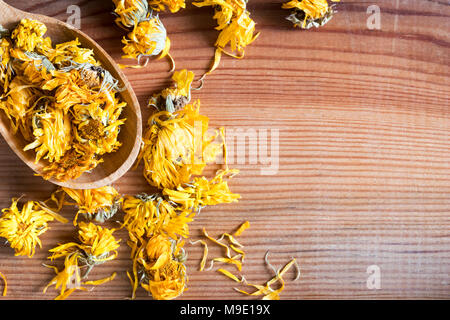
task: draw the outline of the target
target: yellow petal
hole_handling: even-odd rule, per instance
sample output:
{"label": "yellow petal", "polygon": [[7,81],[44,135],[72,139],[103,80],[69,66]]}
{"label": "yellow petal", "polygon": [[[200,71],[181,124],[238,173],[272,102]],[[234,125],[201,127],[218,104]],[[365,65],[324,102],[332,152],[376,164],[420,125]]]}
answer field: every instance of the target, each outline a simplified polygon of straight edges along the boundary
{"label": "yellow petal", "polygon": [[229,258],[225,258],[222,257],[218,258],[213,259],[213,261],[220,262],[222,262],[232,264],[236,266],[239,271],[243,270],[242,269],[242,262],[236,259],[238,257]]}
{"label": "yellow petal", "polygon": [[240,227],[234,232],[234,236],[240,236],[246,229],[250,227],[250,225],[249,221],[244,221],[246,222],[242,223]]}
{"label": "yellow petal", "polygon": [[5,276],[0,272],[0,276],[3,280],[4,284],[3,294],[1,295],[6,296],[7,294],[7,280]]}
{"label": "yellow petal", "polygon": [[224,247],[226,250],[225,254],[227,258],[231,258],[230,249],[228,246],[213,238],[208,235],[205,228],[203,228],[203,233],[205,237],[206,237],[213,242],[219,245],[220,246]]}
{"label": "yellow petal", "polygon": [[112,281],[116,276],[116,272],[113,272],[112,275],[106,278],[101,279],[92,281],[88,281],[82,283],[85,285],[100,285],[107,282]]}
{"label": "yellow petal", "polygon": [[237,282],[242,282],[242,280],[237,277],[233,274],[227,270],[220,268],[216,270],[219,272],[220,272],[231,279]]}
{"label": "yellow petal", "polygon": [[200,264],[200,268],[199,271],[203,271],[207,260],[208,251],[208,247],[206,242],[202,240],[198,240],[194,242],[191,242],[191,244],[195,244],[199,242],[200,243],[204,246],[204,250],[202,259]]}

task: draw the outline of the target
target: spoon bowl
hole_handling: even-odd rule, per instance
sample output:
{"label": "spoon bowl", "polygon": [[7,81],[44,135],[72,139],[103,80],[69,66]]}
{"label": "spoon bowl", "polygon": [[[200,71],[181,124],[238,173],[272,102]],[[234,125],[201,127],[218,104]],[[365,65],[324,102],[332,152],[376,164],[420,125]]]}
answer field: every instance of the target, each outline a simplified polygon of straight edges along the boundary
{"label": "spoon bowl", "polygon": [[[49,36],[54,44],[58,43],[78,39],[82,47],[92,49],[95,57],[101,63],[102,67],[109,71],[113,77],[119,80],[119,84],[126,89],[120,93],[120,99],[128,104],[123,110],[121,117],[127,119],[122,126],[118,138],[122,145],[117,151],[102,156],[104,161],[91,171],[83,173],[79,178],[62,182],[52,178],[49,181],[60,186],[76,189],[87,189],[98,188],[112,183],[118,179],[130,169],[138,155],[141,141],[142,129],[141,113],[138,101],[127,79],[111,57],[91,38],[79,30],[63,22],[53,18],[37,14],[28,13],[14,8],[0,0],[0,25],[10,30],[16,26],[20,20],[26,18],[40,21],[48,27],[45,36]],[[37,173],[41,173],[43,168],[46,164],[44,159],[34,164],[36,154],[34,150],[22,151],[28,143],[19,133],[13,135],[10,122],[4,111],[0,110],[0,132],[13,151],[33,170]]]}

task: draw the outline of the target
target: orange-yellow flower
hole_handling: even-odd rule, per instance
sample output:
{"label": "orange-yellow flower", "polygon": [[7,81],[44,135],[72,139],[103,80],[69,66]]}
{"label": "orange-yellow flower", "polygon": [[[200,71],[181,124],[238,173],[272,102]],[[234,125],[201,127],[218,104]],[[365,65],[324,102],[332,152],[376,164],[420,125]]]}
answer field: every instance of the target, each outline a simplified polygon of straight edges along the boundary
{"label": "orange-yellow flower", "polygon": [[2,89],[2,92],[6,92],[12,77],[12,72],[10,54],[10,49],[12,45],[9,39],[1,37],[1,27],[0,30],[0,85]]}
{"label": "orange-yellow flower", "polygon": [[160,111],[165,110],[170,112],[174,112],[184,108],[184,106],[190,102],[191,98],[191,85],[194,79],[195,74],[192,72],[184,69],[179,71],[175,71],[171,78],[174,82],[173,87],[166,88],[159,93],[154,95],[150,98],[149,105],[154,107]]}
{"label": "orange-yellow flower", "polygon": [[36,20],[22,19],[19,24],[14,30],[11,35],[11,39],[15,42],[15,46],[25,51],[34,51],[37,45],[38,45],[44,41],[42,37],[47,32],[47,27],[42,23]]}
{"label": "orange-yellow flower", "polygon": [[175,68],[174,63],[169,53],[170,47],[170,40],[167,36],[166,29],[157,15],[155,17],[148,13],[148,17],[135,24],[132,31],[128,33],[127,37],[123,38],[122,42],[125,46],[121,49],[124,53],[123,58],[137,59],[139,65],[142,58],[147,58],[153,56],[158,56],[158,59],[168,56],[172,64],[172,68]]}
{"label": "orange-yellow flower", "polygon": [[188,183],[191,179],[191,175],[201,174],[207,162],[213,161],[220,150],[221,144],[214,141],[218,134],[211,134],[208,132],[208,123],[209,119],[199,113],[199,103],[187,105],[182,109],[173,113],[165,111],[161,111],[152,115],[148,121],[148,126],[143,137],[143,144],[139,155],[137,165],[141,159],[144,163],[143,175],[151,185],[161,188],[176,188],[179,184]]}
{"label": "orange-yellow flower", "polygon": [[[327,0],[292,0],[288,2],[283,4],[282,7],[284,9],[294,9],[291,15],[286,18],[293,23],[295,27],[299,27],[303,29],[308,29],[312,27],[317,27],[321,26],[325,24],[332,18],[334,11],[332,6],[329,6]],[[337,2],[341,0],[332,0],[330,1]]]}
{"label": "orange-yellow flower", "polygon": [[6,239],[10,245],[15,251],[15,256],[22,255],[30,257],[34,255],[36,246],[42,247],[41,241],[39,237],[49,229],[48,222],[55,220],[65,223],[67,220],[51,210],[44,205],[35,201],[29,201],[24,204],[20,211],[17,204],[19,200],[13,197],[11,207],[2,209],[2,214],[0,218],[0,236]]}
{"label": "orange-yellow flower", "polygon": [[65,258],[64,267],[60,272],[56,267],[47,266],[54,269],[56,275],[44,289],[44,294],[50,285],[55,285],[55,289],[61,288],[60,293],[55,299],[66,299],[70,294],[76,290],[87,290],[83,285],[98,285],[114,279],[116,272],[106,278],[93,281],[84,281],[93,267],[116,258],[120,240],[116,240],[113,235],[114,229],[109,229],[90,223],[81,222],[79,225],[79,237],[80,243],[69,242],[49,250],[52,254],[49,259],[53,260],[61,257]]}
{"label": "orange-yellow flower", "polygon": [[147,0],[112,0],[116,7],[114,12],[117,16],[116,21],[115,19],[116,24],[124,28],[130,28],[139,22],[146,18],[148,11],[148,4]]}
{"label": "orange-yellow flower", "polygon": [[188,223],[192,221],[193,215],[189,210],[181,210],[172,203],[166,200],[161,196],[157,194],[151,195],[141,194],[134,196],[125,196],[122,208],[125,213],[123,225],[128,231],[131,239],[136,243],[141,242],[144,238],[159,234],[164,234],[175,240],[178,236],[185,237],[189,235]]}
{"label": "orange-yellow flower", "polygon": [[224,176],[231,176],[237,174],[239,171],[235,169],[233,170],[220,170],[213,179],[209,180],[204,177],[196,177],[189,183],[177,186],[176,189],[165,188],[162,193],[167,196],[169,200],[179,204],[182,208],[197,211],[206,206],[211,205],[215,205],[225,203],[237,202],[241,195],[232,193],[229,188],[226,180],[223,180]]}
{"label": "orange-yellow flower", "polygon": [[154,10],[159,11],[166,11],[166,7],[171,13],[175,13],[179,11],[181,9],[186,7],[185,0],[148,0],[148,3],[150,7]]}
{"label": "orange-yellow flower", "polygon": [[74,225],[76,225],[78,216],[80,214],[84,215],[87,219],[102,223],[111,218],[118,210],[122,202],[122,198],[114,187],[110,186],[106,186],[95,189],[72,189],[64,187],[61,189],[75,201],[73,204],[77,205],[78,211],[74,219]]}
{"label": "orange-yellow flower", "polygon": [[177,261],[172,260],[163,267],[154,271],[149,271],[150,277],[148,284],[140,284],[143,288],[151,293],[153,298],[157,300],[171,300],[176,298],[182,294],[186,289],[187,278],[186,273],[186,268],[184,264]]}
{"label": "orange-yellow flower", "polygon": [[[215,70],[220,63],[222,52],[234,58],[243,58],[245,54],[245,47],[253,42],[258,37],[259,33],[255,35],[255,22],[250,18],[250,14],[246,7],[247,1],[235,0],[199,0],[193,3],[196,7],[213,6],[215,9],[214,20],[215,18],[219,26],[215,28],[220,31],[218,38],[215,44],[216,48],[213,64],[208,71],[203,75],[201,79]],[[231,53],[225,48],[230,45]]]}
{"label": "orange-yellow flower", "polygon": [[[176,298],[183,293],[186,287],[187,276],[186,275],[186,268],[184,264],[185,258],[184,250],[182,248],[184,242],[170,239],[166,236],[159,234],[151,237],[147,240],[143,240],[140,247],[132,252],[133,268],[133,275],[128,274],[133,286],[132,297],[134,299],[136,290],[139,285],[151,294],[154,299],[161,300],[168,300]],[[139,277],[140,273],[143,276]]]}

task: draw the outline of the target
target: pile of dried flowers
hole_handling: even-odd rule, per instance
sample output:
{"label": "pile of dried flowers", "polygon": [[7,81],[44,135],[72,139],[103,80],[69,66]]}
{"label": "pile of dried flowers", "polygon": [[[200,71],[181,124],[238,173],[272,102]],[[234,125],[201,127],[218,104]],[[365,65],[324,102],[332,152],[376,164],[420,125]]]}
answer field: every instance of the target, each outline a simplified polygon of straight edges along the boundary
{"label": "pile of dried flowers", "polygon": [[[116,273],[106,278],[94,281],[86,279],[93,267],[117,258],[120,243],[113,234],[117,230],[96,225],[111,219],[121,208],[124,213],[123,220],[117,222],[128,231],[128,245],[131,249],[131,272],[127,272],[132,288],[132,299],[140,286],[156,299],[174,299],[186,291],[187,281],[185,239],[189,237],[189,224],[205,206],[236,202],[241,196],[230,191],[227,180],[237,174],[240,170],[228,168],[224,128],[212,133],[208,132],[208,118],[200,113],[200,101],[191,102],[191,87],[195,73],[184,69],[173,73],[173,85],[152,96],[148,105],[158,110],[149,119],[136,165],[143,161],[143,175],[150,185],[159,189],[153,194],[122,195],[112,186],[86,190],[63,188],[57,189],[46,202],[28,201],[19,210],[18,199],[13,198],[11,206],[3,209],[0,218],[0,237],[5,238],[17,255],[33,256],[37,245],[42,246],[39,236],[48,230],[48,223],[52,221],[68,222],[58,213],[65,204],[78,207],[73,222],[78,228],[78,241],[61,244],[50,250],[50,261],[64,257],[64,267],[46,266],[54,269],[56,275],[43,290],[53,285],[61,292],[55,299],[65,299],[76,290],[87,290],[85,286],[102,284],[115,279]],[[47,27],[38,21],[23,19],[11,32],[0,26],[0,107],[10,120],[13,132],[22,134],[29,143],[23,150],[36,150],[36,162],[44,158],[49,162],[44,169],[43,179],[55,178],[62,181],[76,178],[102,161],[101,155],[115,151],[121,145],[117,138],[120,127],[126,119],[119,119],[125,104],[116,96],[120,89],[118,82],[95,58],[92,50],[81,47],[77,39],[53,46],[50,38],[43,38]],[[169,53],[170,41],[161,20],[152,11],[168,11],[175,13],[186,6],[184,0],[114,0],[116,24],[130,32],[122,39],[124,57],[137,59],[137,67],[141,67],[141,60],[150,56],[169,57],[175,70],[175,65]],[[258,37],[245,0],[198,0],[192,3],[197,7],[210,6],[214,8],[219,31],[213,64],[200,80],[218,68],[222,53],[237,58],[244,58],[245,48]],[[287,19],[302,29],[321,26],[330,20],[335,11],[326,0],[293,0],[281,5],[285,9],[292,9],[292,13]],[[256,288],[252,293],[235,289],[246,295],[261,295],[265,299],[278,299],[285,285],[284,274],[294,265],[297,270],[297,279],[301,272],[294,258],[282,268],[276,269],[268,262],[268,251],[264,261],[274,272],[274,276],[263,285],[249,284],[244,278],[222,268],[216,270],[236,282]],[[203,235],[209,240],[225,249],[225,255],[211,259],[210,270],[215,262],[234,265],[240,273],[245,257],[243,246],[237,239],[250,225],[247,220],[232,234],[224,233],[218,239],[211,237],[203,228]],[[201,175],[207,164],[212,163],[220,153],[224,159],[225,169],[219,169],[211,179]],[[199,270],[204,271],[208,256],[208,244],[202,239],[190,243],[200,243],[205,247]],[[3,296],[7,293],[7,278],[0,272],[4,283]],[[87,221],[77,222],[80,215]],[[276,289],[270,287],[276,283],[281,285]]]}
{"label": "pile of dried flowers", "polygon": [[[231,192],[225,178],[237,174],[238,170],[225,169],[217,171],[216,176],[209,180],[201,175],[207,163],[212,163],[220,152],[227,153],[222,129],[212,135],[208,134],[208,118],[199,113],[199,102],[190,103],[190,86],[195,75],[186,69],[173,73],[174,85],[151,97],[149,105],[157,108],[158,112],[150,116],[137,163],[144,161],[143,174],[149,184],[161,190],[151,195],[143,194],[125,197],[122,208],[125,213],[123,226],[128,230],[129,236],[128,245],[132,248],[131,258],[133,262],[132,274],[128,273],[133,289],[132,298],[139,285],[151,294],[156,299],[172,299],[182,294],[186,288],[187,278],[185,263],[186,256],[183,247],[185,238],[189,236],[189,224],[202,208],[206,206],[237,201],[240,196]],[[222,136],[222,142],[215,141],[218,136]]]}
{"label": "pile of dried flowers", "polygon": [[121,125],[127,120],[119,118],[126,104],[120,101],[117,94],[121,89],[117,82],[107,70],[103,69],[95,58],[91,49],[81,48],[78,39],[53,46],[49,37],[43,38],[47,28],[43,23],[35,20],[22,19],[9,35],[7,30],[0,34],[2,52],[0,74],[0,109],[4,111],[10,121],[13,133],[21,134],[28,143],[23,150],[34,150],[36,163],[41,159],[46,159],[47,163],[43,170],[44,179],[54,178],[60,181],[78,178],[82,173],[94,168],[103,161],[102,156],[117,150],[121,145],[117,138]]}

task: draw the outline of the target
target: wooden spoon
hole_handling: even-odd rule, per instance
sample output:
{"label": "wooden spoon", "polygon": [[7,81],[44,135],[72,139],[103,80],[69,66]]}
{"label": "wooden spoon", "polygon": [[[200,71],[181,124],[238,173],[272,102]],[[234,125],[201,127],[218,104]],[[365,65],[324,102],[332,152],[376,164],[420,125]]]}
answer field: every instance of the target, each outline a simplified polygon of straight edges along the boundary
{"label": "wooden spoon", "polygon": [[[89,173],[85,172],[79,178],[62,182],[52,179],[48,180],[56,185],[77,189],[88,189],[101,187],[110,184],[119,178],[129,170],[138,155],[141,141],[142,131],[141,115],[139,103],[128,81],[114,61],[104,50],[87,35],[71,26],[56,19],[41,15],[28,13],[14,8],[8,5],[4,1],[0,0],[0,24],[11,31],[21,19],[25,18],[37,20],[45,24],[48,30],[45,36],[50,36],[53,44],[73,40],[77,37],[83,47],[93,49],[96,59],[101,62],[102,66],[111,73],[113,77],[120,81],[120,85],[126,88],[120,94],[121,99],[127,103],[121,116],[127,119],[120,132],[118,139],[122,144],[118,151],[103,156],[104,161]],[[12,134],[10,122],[5,113],[0,110],[0,131],[6,141],[13,150],[30,168],[39,174],[46,164],[43,160],[35,165],[35,150],[30,150],[26,152],[22,150],[27,143],[23,138],[20,133]]]}

